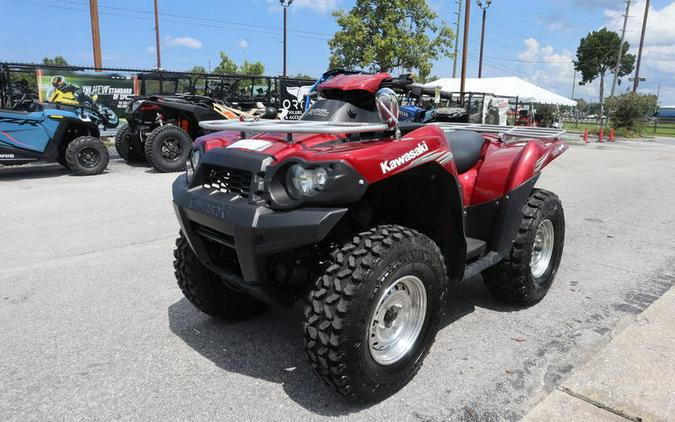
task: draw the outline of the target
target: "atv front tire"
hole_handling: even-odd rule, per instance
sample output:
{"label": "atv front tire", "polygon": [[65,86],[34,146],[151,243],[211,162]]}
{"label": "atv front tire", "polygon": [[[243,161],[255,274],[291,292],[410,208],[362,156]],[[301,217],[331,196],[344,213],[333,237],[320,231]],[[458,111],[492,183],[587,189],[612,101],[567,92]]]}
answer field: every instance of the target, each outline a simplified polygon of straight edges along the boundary
{"label": "atv front tire", "polygon": [[484,281],[489,290],[499,297],[515,304],[524,305],[530,305],[539,302],[546,294],[554,281],[560,262],[564,245],[565,223],[563,207],[558,197],[551,192],[535,188],[523,208],[523,217],[514,243],[507,257],[495,266],[483,272]]}
{"label": "atv front tire", "polygon": [[445,307],[448,281],[442,253],[431,239],[413,230],[394,225],[383,225],[357,235],[331,253],[328,267],[310,292],[304,312],[304,328],[306,349],[312,368],[325,381],[350,400],[372,402],[384,399],[406,385],[419,369],[435,338],[438,320]]}
{"label": "atv front tire", "polygon": [[182,231],[176,241],[176,248],[174,252],[174,268],[178,285],[186,298],[198,309],[205,314],[227,320],[240,320],[251,317],[263,311],[266,307],[263,303],[243,293],[234,291],[227,287],[218,275],[214,273],[201,263],[189,245]]}
{"label": "atv front tire", "polygon": [[164,125],[153,130],[147,137],[144,144],[145,154],[148,161],[155,170],[162,173],[169,172],[175,172],[184,170],[192,142],[189,134],[180,127],[173,125]]}
{"label": "atv front tire", "polygon": [[109,152],[103,143],[97,138],[89,136],[82,136],[70,142],[67,147],[65,153],[65,160],[68,167],[74,174],[81,175],[94,175],[102,173],[108,165],[109,159]]}
{"label": "atv front tire", "polygon": [[132,137],[131,130],[128,125],[123,125],[117,132],[115,138],[115,148],[120,157],[129,162],[136,162],[143,161],[145,157],[143,150],[139,151],[133,149],[133,145],[141,143],[139,142],[132,142]]}

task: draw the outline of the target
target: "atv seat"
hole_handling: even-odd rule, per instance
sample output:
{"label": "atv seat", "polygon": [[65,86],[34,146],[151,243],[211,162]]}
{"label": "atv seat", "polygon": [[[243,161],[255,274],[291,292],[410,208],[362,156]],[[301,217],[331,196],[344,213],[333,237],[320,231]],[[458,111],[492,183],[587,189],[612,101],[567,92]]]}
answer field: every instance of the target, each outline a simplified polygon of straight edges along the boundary
{"label": "atv seat", "polygon": [[458,173],[463,173],[470,169],[476,164],[480,157],[483,145],[486,141],[479,133],[470,131],[448,131],[444,133],[447,141],[454,158]]}

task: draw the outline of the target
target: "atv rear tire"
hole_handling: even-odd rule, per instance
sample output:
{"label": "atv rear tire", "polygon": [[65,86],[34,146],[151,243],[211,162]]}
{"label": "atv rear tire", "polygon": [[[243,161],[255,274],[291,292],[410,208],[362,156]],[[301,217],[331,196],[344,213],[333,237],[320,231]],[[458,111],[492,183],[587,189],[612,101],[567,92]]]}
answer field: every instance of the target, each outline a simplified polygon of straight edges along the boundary
{"label": "atv rear tire", "polygon": [[108,165],[109,159],[109,153],[107,149],[100,139],[89,136],[82,136],[70,142],[67,147],[65,153],[65,159],[68,167],[74,174],[81,175],[94,175],[102,173]]}
{"label": "atv rear tire", "polygon": [[444,311],[448,283],[443,256],[432,240],[416,231],[395,225],[383,225],[357,235],[331,253],[328,267],[310,292],[304,311],[304,328],[306,349],[312,368],[325,381],[350,400],[372,402],[384,399],[406,385],[419,369],[435,338],[439,316]]}
{"label": "atv rear tire", "polygon": [[189,245],[182,231],[176,241],[176,248],[174,252],[174,268],[178,285],[186,298],[198,309],[205,314],[227,320],[240,320],[251,317],[263,311],[266,307],[263,303],[243,293],[234,291],[227,287],[218,275],[214,273],[201,263]]}
{"label": "atv rear tire", "polygon": [[564,245],[565,223],[563,207],[558,197],[551,192],[539,189],[534,189],[523,209],[523,216],[518,233],[509,255],[497,265],[483,272],[484,281],[489,290],[499,297],[513,303],[523,305],[529,305],[539,302],[546,294],[554,281],[560,262]]}
{"label": "atv rear tire", "polygon": [[128,125],[123,125],[117,132],[115,138],[115,148],[120,157],[129,162],[136,162],[143,161],[145,158],[144,151],[136,151],[132,146],[141,142],[136,143],[132,142],[132,136]]}
{"label": "atv rear tire", "polygon": [[148,161],[155,170],[162,173],[169,172],[175,172],[184,170],[192,142],[189,134],[180,127],[173,125],[164,125],[153,130],[147,137],[144,144],[145,154]]}

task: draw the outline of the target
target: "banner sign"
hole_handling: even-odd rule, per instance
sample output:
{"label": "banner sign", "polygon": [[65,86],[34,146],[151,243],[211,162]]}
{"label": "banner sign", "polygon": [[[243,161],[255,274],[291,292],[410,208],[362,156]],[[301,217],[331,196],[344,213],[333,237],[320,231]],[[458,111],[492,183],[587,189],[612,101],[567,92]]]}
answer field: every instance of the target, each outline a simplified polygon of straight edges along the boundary
{"label": "banner sign", "polygon": [[503,125],[507,125],[507,116],[509,103],[507,99],[494,97],[486,95],[483,102],[483,124]]}
{"label": "banner sign", "polygon": [[135,76],[128,74],[114,73],[75,72],[56,69],[38,69],[38,87],[40,101],[61,103],[71,105],[86,104],[90,105],[94,104],[112,109],[119,116],[124,116],[127,107],[132,97],[137,94],[137,85]]}
{"label": "banner sign", "polygon": [[284,120],[298,120],[304,112],[305,95],[309,95],[312,85],[304,85],[306,82],[283,79],[279,79],[280,89],[280,93],[281,107],[280,114]]}

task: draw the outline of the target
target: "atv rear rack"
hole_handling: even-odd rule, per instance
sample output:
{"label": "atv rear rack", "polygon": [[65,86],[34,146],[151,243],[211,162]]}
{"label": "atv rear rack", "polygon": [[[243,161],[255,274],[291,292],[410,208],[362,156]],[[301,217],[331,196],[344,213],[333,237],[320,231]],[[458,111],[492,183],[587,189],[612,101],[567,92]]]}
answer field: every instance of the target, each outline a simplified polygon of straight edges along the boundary
{"label": "atv rear rack", "polygon": [[527,138],[550,139],[558,138],[563,135],[567,131],[558,129],[550,128],[515,126],[510,126],[464,123],[452,123],[441,122],[437,123],[430,123],[437,125],[444,131],[465,130],[483,133],[491,133],[500,135],[503,138]]}
{"label": "atv rear rack", "polygon": [[[240,131],[245,138],[247,132],[259,133],[264,132],[287,133],[290,141],[293,134],[353,134],[374,132],[391,131],[392,128],[383,123],[353,123],[306,121],[252,121],[213,120],[200,122],[200,126],[204,129],[215,131]],[[465,130],[483,133],[492,133],[497,134],[504,138],[527,138],[552,139],[560,137],[566,131],[547,128],[491,125],[464,123],[444,123],[429,123],[437,126],[444,131]]]}

